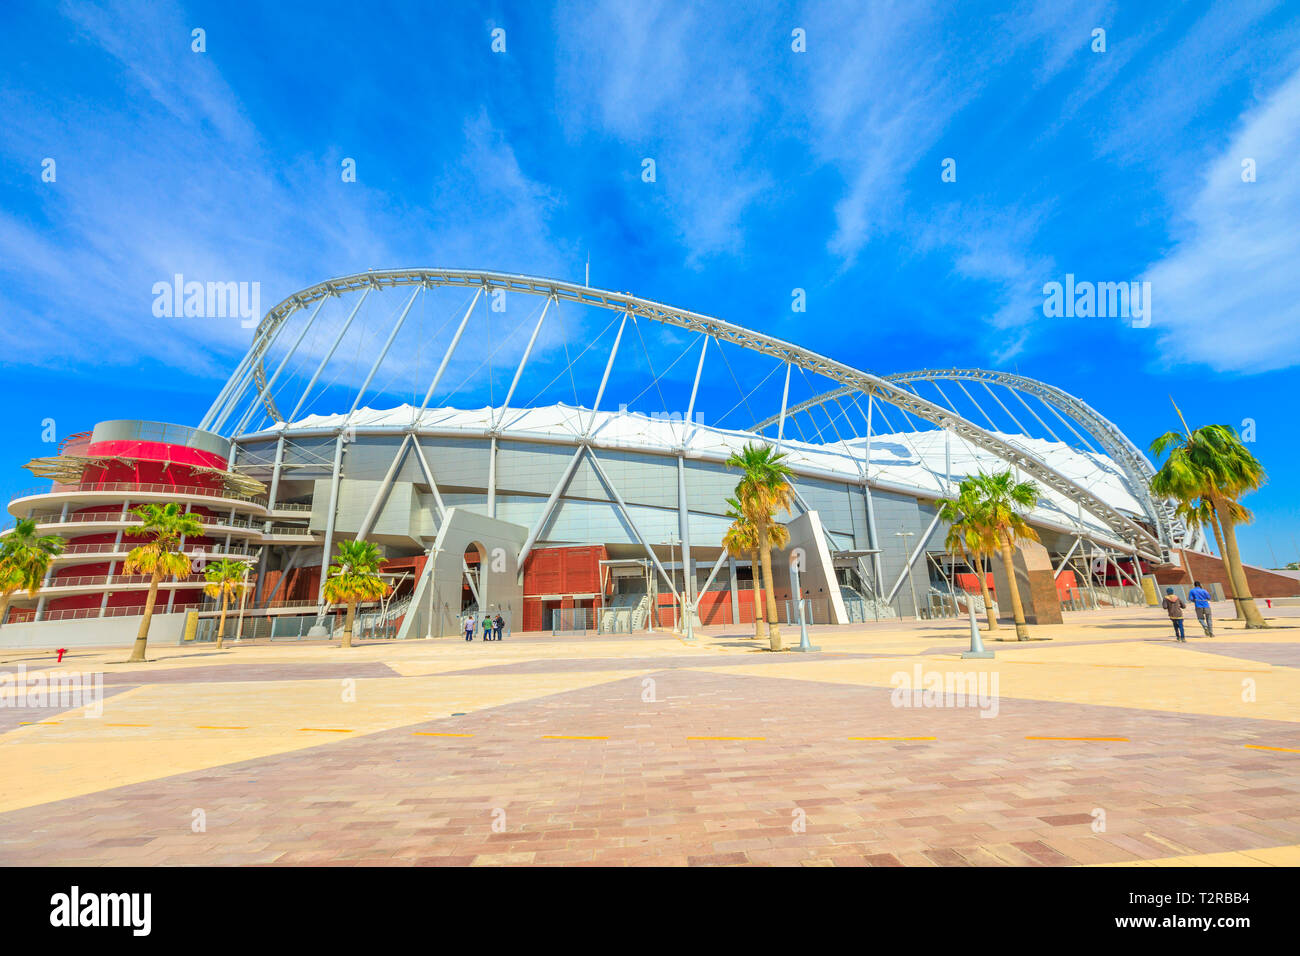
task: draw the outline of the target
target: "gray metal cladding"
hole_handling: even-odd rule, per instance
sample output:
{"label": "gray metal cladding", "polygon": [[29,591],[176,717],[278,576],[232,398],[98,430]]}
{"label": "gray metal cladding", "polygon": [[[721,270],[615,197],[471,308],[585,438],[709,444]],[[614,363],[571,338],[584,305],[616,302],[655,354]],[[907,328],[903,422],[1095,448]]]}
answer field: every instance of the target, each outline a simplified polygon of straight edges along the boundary
{"label": "gray metal cladding", "polygon": [[447,486],[486,489],[488,480],[490,441],[486,438],[460,439],[440,438],[421,438],[420,442],[439,487]]}

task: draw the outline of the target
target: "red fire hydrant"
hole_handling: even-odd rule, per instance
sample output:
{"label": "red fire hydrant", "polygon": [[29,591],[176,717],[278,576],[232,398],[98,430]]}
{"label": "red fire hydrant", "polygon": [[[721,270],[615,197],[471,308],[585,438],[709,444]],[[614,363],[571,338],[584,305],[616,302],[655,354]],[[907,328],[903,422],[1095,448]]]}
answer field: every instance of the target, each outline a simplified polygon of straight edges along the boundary
{"label": "red fire hydrant", "polygon": [[67,650],[67,649],[61,648],[57,650],[58,658],[58,662],[61,663],[63,657]]}

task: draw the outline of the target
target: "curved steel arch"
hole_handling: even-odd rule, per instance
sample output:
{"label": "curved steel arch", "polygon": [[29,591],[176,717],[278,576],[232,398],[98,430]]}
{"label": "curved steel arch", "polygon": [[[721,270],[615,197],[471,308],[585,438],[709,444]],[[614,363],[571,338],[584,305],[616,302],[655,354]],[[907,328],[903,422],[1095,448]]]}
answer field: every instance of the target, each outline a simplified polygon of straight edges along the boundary
{"label": "curved steel arch", "polygon": [[1157,529],[1159,537],[1167,547],[1176,544],[1167,510],[1150,494],[1150,480],[1156,473],[1150,462],[1119,427],[1078,397],[1045,382],[1016,374],[978,369],[951,369],[947,370],[926,370],[893,374],[885,378],[902,383],[920,380],[972,380],[1001,384],[1031,394],[1069,416],[1088,430],[1129,479],[1133,490]]}
{"label": "curved steel arch", "polygon": [[784,341],[718,319],[624,293],[616,293],[562,280],[477,270],[411,269],[372,271],[327,280],[291,295],[268,311],[254,333],[254,342],[203,422],[211,421],[227,392],[234,401],[244,386],[235,387],[237,379],[246,382],[251,364],[261,400],[276,421],[284,420],[266,392],[263,360],[281,326],[291,314],[322,299],[368,288],[376,290],[403,286],[479,288],[543,296],[631,314],[703,334],[775,358],[840,383],[851,390],[865,392],[950,431],[1012,463],[1048,487],[1081,505],[1109,526],[1120,538],[1147,545],[1158,557],[1163,544],[1140,525],[1029,452],[1008,443],[966,419],[879,376],[852,367]]}
{"label": "curved steel arch", "polygon": [[[888,381],[904,384],[916,381],[976,381],[1013,387],[1037,397],[1073,419],[1087,430],[1128,478],[1134,493],[1157,529],[1158,536],[1167,548],[1177,544],[1168,511],[1150,494],[1149,483],[1155,472],[1150,462],[1120,428],[1079,398],[1055,386],[1019,374],[980,369],[954,369],[907,371],[883,376]],[[841,388],[822,393],[787,410],[786,415],[792,415],[849,395],[855,389]],[[773,416],[755,425],[754,430],[760,430],[775,423],[779,416]]]}

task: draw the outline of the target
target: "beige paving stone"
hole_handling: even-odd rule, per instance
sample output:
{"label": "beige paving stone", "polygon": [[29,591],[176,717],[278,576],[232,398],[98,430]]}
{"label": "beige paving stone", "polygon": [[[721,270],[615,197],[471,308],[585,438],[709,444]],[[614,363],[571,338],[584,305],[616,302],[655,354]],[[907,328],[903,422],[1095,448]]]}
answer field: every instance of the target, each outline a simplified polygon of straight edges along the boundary
{"label": "beige paving stone", "polygon": [[[998,645],[999,716],[981,717],[977,708],[895,708],[890,677],[901,670],[977,671],[990,665],[958,659],[965,632],[950,622],[826,631],[819,656],[772,655],[705,633],[698,649],[664,637],[479,643],[420,641],[360,646],[354,653],[327,646],[245,646],[221,655],[158,647],[155,663],[128,668],[120,651],[92,654],[118,694],[105,700],[105,717],[15,726],[0,734],[0,757],[21,770],[0,782],[0,863],[56,862],[175,864],[592,865],[1170,865],[1296,865],[1300,834],[1300,685],[1300,631],[1289,625],[1261,635],[1227,628],[1212,652],[1150,641],[1166,627],[1138,610],[1081,615],[1051,630],[1052,642]],[[1240,702],[1241,679],[1256,681],[1258,703]],[[191,811],[207,813],[208,833],[190,833]],[[1090,833],[1091,812],[1107,811],[1107,833]],[[659,700],[641,700],[642,677],[654,676]],[[805,813],[807,832],[791,832],[793,811]],[[497,810],[505,811],[505,832],[491,829]]]}

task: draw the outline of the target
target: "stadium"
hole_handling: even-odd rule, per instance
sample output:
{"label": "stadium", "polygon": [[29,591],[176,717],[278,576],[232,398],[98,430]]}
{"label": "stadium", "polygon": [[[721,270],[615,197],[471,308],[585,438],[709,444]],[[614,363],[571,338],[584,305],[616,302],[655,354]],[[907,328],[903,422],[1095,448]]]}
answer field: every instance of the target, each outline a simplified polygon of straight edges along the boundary
{"label": "stadium", "polygon": [[[1009,469],[1039,485],[1042,500],[1028,517],[1041,539],[1018,549],[1015,570],[1030,622],[1055,623],[1073,609],[1154,602],[1155,584],[1225,579],[1200,533],[1190,533],[1148,488],[1152,464],[1122,431],[1082,399],[1019,374],[969,368],[877,374],[732,323],[634,296],[559,280],[481,271],[415,269],[368,272],[325,281],[287,297],[261,319],[250,347],[197,424],[105,420],[26,466],[48,484],[13,497],[9,513],[67,541],[36,598],[14,595],[9,641],[78,640],[90,619],[100,640],[133,636],[150,581],[122,573],[140,503],[177,501],[201,518],[206,533],[183,544],[195,567],[226,556],[248,562],[250,590],[238,613],[242,635],[296,638],[331,632],[321,584],[336,542],[362,538],[383,546],[391,594],[363,610],[362,633],[403,638],[453,635],[464,612],[503,614],[513,631],[584,630],[627,634],[655,627],[752,625],[756,600],[752,560],[723,550],[728,504],[739,476],[724,463],[731,453],[754,441],[777,445],[795,474],[789,548],[773,555],[775,588],[782,621],[795,619],[788,562],[798,548],[805,614],[815,625],[962,614],[981,572],[947,551],[937,504],[968,473]],[[217,612],[195,575],[161,585],[157,633],[166,638],[204,636]],[[996,599],[1008,588],[1000,561],[983,568]]]}

